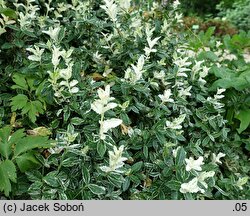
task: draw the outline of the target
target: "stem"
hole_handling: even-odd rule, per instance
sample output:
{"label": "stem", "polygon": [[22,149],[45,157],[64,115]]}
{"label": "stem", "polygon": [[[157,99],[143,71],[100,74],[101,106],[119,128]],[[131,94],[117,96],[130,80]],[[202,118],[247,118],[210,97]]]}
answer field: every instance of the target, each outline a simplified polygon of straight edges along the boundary
{"label": "stem", "polygon": [[100,126],[100,130],[99,134],[101,139],[102,139],[103,133],[103,125],[104,117],[104,113],[101,114]]}

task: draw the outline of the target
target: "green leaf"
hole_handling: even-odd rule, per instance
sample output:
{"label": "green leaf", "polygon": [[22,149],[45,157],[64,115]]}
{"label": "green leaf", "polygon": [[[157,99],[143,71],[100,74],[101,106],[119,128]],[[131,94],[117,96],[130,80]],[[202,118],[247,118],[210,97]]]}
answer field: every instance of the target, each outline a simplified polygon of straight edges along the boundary
{"label": "green leaf", "polygon": [[118,188],[119,188],[121,187],[123,182],[124,182],[124,179],[122,175],[118,173],[113,173],[115,172],[111,173],[107,176],[107,177],[110,183],[114,186]]}
{"label": "green leaf", "polygon": [[11,131],[11,127],[9,126],[5,126],[5,127],[0,129],[0,155],[4,156],[7,159],[11,152],[11,146],[9,142],[9,139]]}
{"label": "green leaf", "polygon": [[250,123],[250,109],[245,109],[247,110],[242,110],[235,116],[237,119],[241,121],[240,126],[240,128],[236,130],[240,133],[241,133],[248,128],[248,127]]}
{"label": "green leaf", "polygon": [[4,191],[5,196],[9,196],[9,194],[11,191],[11,181],[14,182],[16,182],[17,175],[16,174],[16,168],[13,162],[9,160],[4,160],[6,161],[0,162],[0,191]]}
{"label": "green leaf", "polygon": [[9,142],[11,145],[16,143],[22,138],[25,136],[24,129],[20,129],[18,130],[11,135],[9,141]]}
{"label": "green leaf", "polygon": [[208,59],[215,62],[218,60],[217,54],[216,56],[212,51],[202,51],[199,55],[199,59],[203,60],[204,59]]}
{"label": "green leaf", "polygon": [[59,186],[57,174],[59,173],[57,171],[53,171],[49,173],[44,177],[43,176],[43,180],[42,178],[43,182],[44,182],[48,185],[52,187],[54,187],[54,188]]}
{"label": "green leaf", "polygon": [[37,101],[31,101],[23,108],[22,113],[23,114],[27,113],[28,111],[28,115],[30,119],[33,123],[36,121],[36,116],[40,115],[38,114],[42,114],[44,113],[43,106],[41,102],[36,100]]}
{"label": "green leaf", "polygon": [[16,12],[13,10],[9,8],[4,8],[0,7],[0,14],[4,14],[4,15],[14,19],[18,18],[17,17]]}
{"label": "green leaf", "polygon": [[12,98],[11,101],[12,99],[11,106],[11,110],[14,111],[18,110],[19,109],[23,109],[26,105],[28,101],[28,97],[26,95],[22,94],[18,94],[18,95]]}
{"label": "green leaf", "polygon": [[69,156],[71,157],[68,157],[62,161],[62,166],[65,167],[72,167],[77,165],[77,163],[78,165],[80,161],[79,161],[78,157],[71,155]]}
{"label": "green leaf", "polygon": [[166,184],[166,186],[172,190],[179,191],[179,190],[181,186],[181,182],[174,180],[170,180],[172,181],[168,181]]}
{"label": "green leaf", "polygon": [[99,142],[97,145],[97,151],[100,156],[103,157],[106,151],[106,146],[104,142]]}
{"label": "green leaf", "polygon": [[186,156],[186,153],[183,147],[182,147],[178,149],[176,157],[176,164],[180,166],[184,164],[184,160]]}
{"label": "green leaf", "polygon": [[148,158],[148,146],[144,145],[143,148],[143,153],[145,158]]}
{"label": "green leaf", "polygon": [[89,184],[88,187],[92,193],[98,195],[105,194],[106,189],[102,186],[99,186],[95,184]]}
{"label": "green leaf", "polygon": [[82,168],[82,177],[85,184],[89,184],[90,180],[90,174],[88,169],[84,166]]}
{"label": "green leaf", "polygon": [[130,178],[128,177],[126,177],[124,181],[122,187],[123,192],[124,191],[128,190],[128,189],[130,185]]}
{"label": "green leaf", "polygon": [[11,106],[11,110],[14,111],[21,109],[22,110],[22,114],[27,114],[28,112],[28,116],[33,123],[36,121],[36,117],[40,114],[43,114],[44,112],[44,108],[42,103],[38,100],[33,101],[29,101],[28,97],[26,95],[22,94],[18,94],[18,95],[12,98]]}
{"label": "green leaf", "polygon": [[25,77],[19,74],[14,74],[13,77],[13,81],[17,84],[15,85],[14,85],[10,88],[15,89],[20,89],[28,91],[28,86],[26,82]]}
{"label": "green leaf", "polygon": [[73,117],[71,120],[71,124],[75,125],[79,125],[83,123],[84,121],[84,120],[78,117]]}
{"label": "green leaf", "polygon": [[141,167],[142,169],[143,162],[142,161],[135,163],[131,168],[131,172],[136,172],[140,171]]}
{"label": "green leaf", "polygon": [[42,175],[38,170],[34,170],[26,172],[25,173],[29,181],[33,182],[40,181],[41,180],[43,176]]}
{"label": "green leaf", "polygon": [[21,172],[25,172],[29,170],[36,169],[34,168],[38,168],[42,165],[41,164],[34,155],[33,152],[28,152],[26,153],[25,153],[17,157],[16,160],[17,165]]}
{"label": "green leaf", "polygon": [[22,138],[16,145],[14,153],[15,156],[21,155],[20,154],[33,149],[36,148],[48,148],[52,147],[52,144],[48,141],[48,137],[34,136],[30,136],[28,137]]}
{"label": "green leaf", "polygon": [[41,199],[41,192],[42,192],[41,190],[43,186],[43,183],[40,181],[35,181],[35,182],[31,184],[28,190],[29,195],[33,196],[32,197],[32,198]]}

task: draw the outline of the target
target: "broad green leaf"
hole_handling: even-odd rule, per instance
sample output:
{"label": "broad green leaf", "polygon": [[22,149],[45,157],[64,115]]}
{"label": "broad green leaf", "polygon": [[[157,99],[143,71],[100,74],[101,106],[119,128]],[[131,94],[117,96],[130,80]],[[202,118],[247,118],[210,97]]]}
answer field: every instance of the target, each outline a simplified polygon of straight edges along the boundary
{"label": "broad green leaf", "polygon": [[12,134],[11,135],[9,141],[9,142],[11,145],[16,143],[22,138],[25,136],[24,129],[20,129],[18,130]]}
{"label": "broad green leaf", "polygon": [[9,196],[9,194],[11,190],[11,181],[14,182],[16,182],[17,175],[16,174],[16,168],[13,162],[9,160],[4,160],[6,161],[0,162],[0,191],[4,191],[5,196]]}
{"label": "broad green leaf", "polygon": [[248,110],[241,110],[236,116],[237,119],[241,121],[240,126],[240,128],[236,130],[240,133],[241,133],[248,128],[248,127],[250,123],[250,109],[246,109]]}
{"label": "broad green leaf", "polygon": [[14,74],[13,77],[13,81],[17,84],[15,85],[14,85],[10,88],[15,89],[20,89],[28,91],[28,86],[24,76],[19,74]]}
{"label": "broad green leaf", "polygon": [[89,184],[88,187],[93,194],[99,195],[104,194],[106,190],[103,186],[99,186],[95,184]]}
{"label": "broad green leaf", "polygon": [[36,148],[48,148],[52,147],[52,144],[48,141],[48,137],[34,136],[30,136],[28,137],[22,138],[16,145],[15,152],[14,150],[14,155],[16,156],[20,155],[20,154],[33,149]]}
{"label": "broad green leaf", "polygon": [[11,101],[12,99],[11,106],[11,110],[14,111],[18,110],[19,109],[23,109],[26,105],[28,101],[28,97],[26,95],[22,94],[18,94],[18,95],[12,98]]}
{"label": "broad green leaf", "polygon": [[25,153],[17,157],[16,160],[17,165],[21,172],[26,172],[26,171],[38,168],[42,165],[41,164],[37,159],[32,152],[28,152],[26,153]]}
{"label": "broad green leaf", "polygon": [[27,114],[27,112],[30,119],[33,123],[36,121],[36,117],[40,114],[42,114],[44,113],[44,109],[43,104],[39,101],[37,100],[33,101],[29,101],[29,100],[27,96],[22,94],[18,94],[18,95],[12,98],[11,107],[12,111],[17,111],[15,110],[21,109],[22,110],[22,114]]}
{"label": "broad green leaf", "polygon": [[211,69],[211,73],[212,71],[216,77],[225,79],[229,79],[231,80],[237,76],[237,74],[233,71],[227,68],[222,67],[220,68],[216,67],[212,67]]}
{"label": "broad green leaf", "polygon": [[141,160],[140,162],[138,162],[133,165],[132,164],[131,170],[132,172],[136,172],[140,171],[141,167],[142,169],[143,163]]}
{"label": "broad green leaf", "polygon": [[34,81],[36,81],[32,78],[28,77],[26,78],[27,82],[27,83],[30,89],[30,91],[33,91],[37,89],[34,87]]}
{"label": "broad green leaf", "polygon": [[11,146],[9,142],[9,139],[11,131],[11,127],[9,126],[5,126],[5,127],[0,129],[0,155],[4,156],[7,159],[11,152]]}
{"label": "broad green leaf", "polygon": [[6,7],[7,8],[4,8],[0,7],[0,14],[4,14],[4,15],[14,19],[18,18],[17,17],[16,12],[15,11],[11,9]]}
{"label": "broad green leaf", "polygon": [[22,110],[22,114],[24,114],[28,113],[28,115],[30,119],[33,123],[35,122],[37,117],[39,114],[43,114],[44,112],[42,103],[40,101],[36,100],[37,101],[32,101],[28,102],[24,108]]}

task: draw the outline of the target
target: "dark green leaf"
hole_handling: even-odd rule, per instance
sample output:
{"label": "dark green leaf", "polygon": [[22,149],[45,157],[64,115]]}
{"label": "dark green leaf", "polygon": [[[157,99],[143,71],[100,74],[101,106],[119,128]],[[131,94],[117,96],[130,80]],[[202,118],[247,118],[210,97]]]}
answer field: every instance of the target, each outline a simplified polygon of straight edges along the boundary
{"label": "dark green leaf", "polygon": [[6,161],[0,162],[0,191],[4,191],[5,196],[9,196],[9,194],[11,191],[11,181],[14,182],[16,182],[17,175],[16,174],[16,168],[13,162],[9,160],[4,160]]}
{"label": "dark green leaf", "polygon": [[99,186],[95,184],[89,184],[88,187],[92,193],[98,195],[105,194],[106,189],[102,186]]}
{"label": "dark green leaf", "polygon": [[85,184],[89,184],[90,180],[90,174],[88,169],[84,166],[82,168],[82,174],[83,180]]}
{"label": "dark green leaf", "polygon": [[122,184],[124,181],[124,179],[122,175],[118,173],[113,173],[115,172],[111,173],[110,173],[107,178],[108,178],[109,182],[114,186],[118,188],[120,188]]}
{"label": "dark green leaf", "polygon": [[178,149],[176,157],[176,164],[180,166],[182,166],[183,165],[185,161],[186,153],[183,147],[182,147]]}
{"label": "dark green leaf", "polygon": [[97,145],[97,151],[100,156],[103,157],[106,151],[106,146],[104,142],[99,142]]}
{"label": "dark green leaf", "polygon": [[132,165],[131,170],[131,172],[135,173],[141,170],[142,166],[143,166],[143,162],[141,161],[139,162],[138,162]]}
{"label": "dark green leaf", "polygon": [[250,109],[246,109],[248,110],[241,110],[236,117],[238,119],[241,121],[240,126],[240,127],[241,128],[237,129],[239,133],[240,133],[247,129],[250,123]]}
{"label": "dark green leaf", "polygon": [[36,148],[48,148],[52,147],[52,145],[50,141],[48,141],[48,137],[34,136],[30,136],[28,137],[22,138],[16,145],[15,151],[14,152],[15,156],[21,155],[20,154],[33,149]]}
{"label": "dark green leaf", "polygon": [[52,187],[57,187],[59,186],[57,174],[59,173],[56,171],[54,171],[49,173],[44,177],[42,178],[43,182],[44,182],[48,185]]}
{"label": "dark green leaf", "polygon": [[34,155],[33,152],[29,152],[25,153],[21,155],[20,155],[16,158],[16,162],[21,172],[25,172],[29,170],[36,169],[34,168],[38,168],[42,165],[41,164]]}

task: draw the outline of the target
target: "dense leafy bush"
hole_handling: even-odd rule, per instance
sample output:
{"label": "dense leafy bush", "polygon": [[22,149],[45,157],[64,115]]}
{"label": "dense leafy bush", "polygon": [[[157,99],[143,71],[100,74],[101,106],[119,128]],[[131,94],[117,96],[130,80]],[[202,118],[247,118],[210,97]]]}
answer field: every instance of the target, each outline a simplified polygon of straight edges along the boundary
{"label": "dense leafy bush", "polygon": [[[216,85],[216,79],[221,78],[216,72],[218,64],[233,68],[231,61],[234,50],[222,49],[212,36],[213,29],[190,38],[178,30],[183,26],[182,17],[178,9],[179,2],[175,1],[169,11],[164,12],[157,3],[134,5],[129,0],[79,1],[50,1],[40,4],[34,0],[27,0],[26,4],[1,2],[1,58],[0,73],[2,77],[0,89],[1,116],[0,147],[0,181],[0,189],[8,198],[58,199],[250,199],[248,179],[250,168],[248,159],[247,136],[242,141],[237,130],[231,129],[225,117],[227,108],[223,102],[226,86]],[[27,139],[33,144],[23,149],[21,162],[16,159],[18,146]],[[10,176],[6,171],[10,166],[14,174]],[[241,52],[236,54],[245,63]],[[26,166],[30,155],[32,163]],[[47,141],[48,137],[55,142]],[[47,144],[41,143],[44,138]]]}
{"label": "dense leafy bush", "polygon": [[239,1],[235,2],[232,6],[232,8],[228,8],[226,11],[223,4],[218,5],[218,8],[221,10],[220,15],[221,16],[225,18],[227,20],[233,23],[237,28],[248,31],[249,29],[250,31],[250,1],[248,0],[242,0],[244,1]]}
{"label": "dense leafy bush", "polygon": [[187,15],[191,13],[194,14],[202,15],[203,16],[205,14],[215,14],[217,11],[215,6],[221,2],[221,0],[214,0],[212,4],[210,0],[202,0],[204,1],[196,0],[180,0],[181,4],[181,7],[185,14],[187,14]]}

